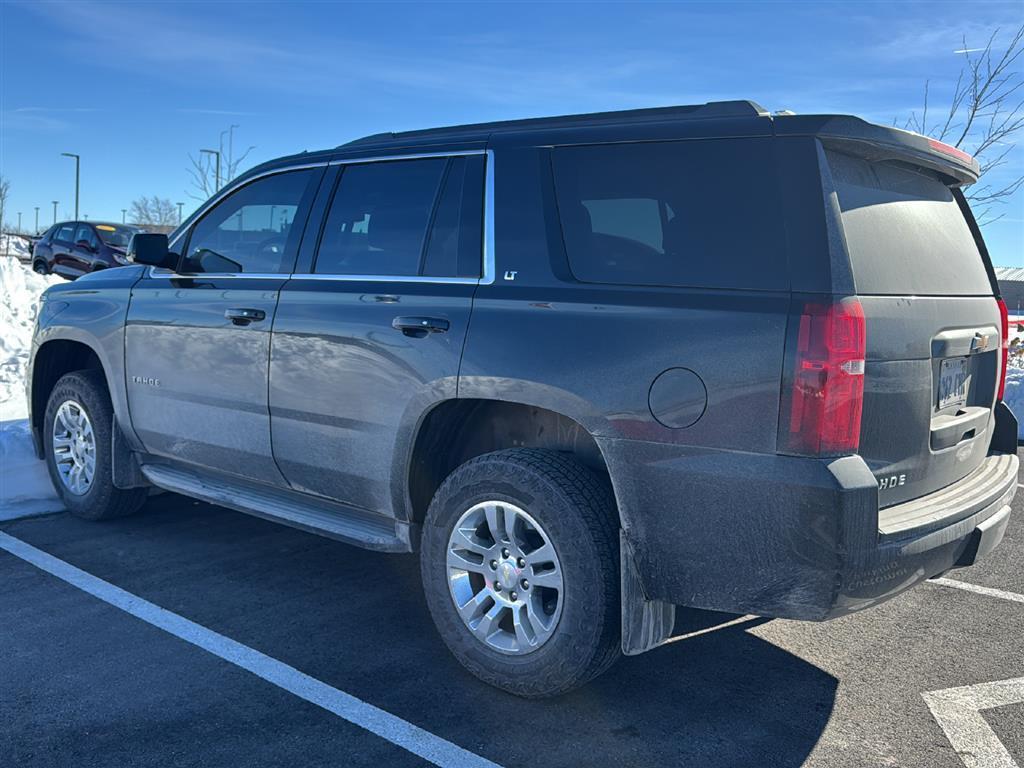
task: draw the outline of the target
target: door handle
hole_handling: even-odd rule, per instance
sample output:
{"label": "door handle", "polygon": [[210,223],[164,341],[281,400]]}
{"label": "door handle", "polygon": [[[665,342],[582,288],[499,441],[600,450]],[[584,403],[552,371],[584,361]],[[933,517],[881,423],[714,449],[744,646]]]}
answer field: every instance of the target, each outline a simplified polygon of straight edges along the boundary
{"label": "door handle", "polygon": [[450,325],[448,320],[442,318],[411,316],[398,316],[392,322],[392,327],[410,338],[422,338],[431,333],[443,333],[449,330]]}
{"label": "door handle", "polygon": [[224,311],[225,318],[230,320],[234,325],[243,326],[247,325],[252,322],[256,322],[264,320],[266,316],[266,312],[264,310],[252,308],[231,308]]}

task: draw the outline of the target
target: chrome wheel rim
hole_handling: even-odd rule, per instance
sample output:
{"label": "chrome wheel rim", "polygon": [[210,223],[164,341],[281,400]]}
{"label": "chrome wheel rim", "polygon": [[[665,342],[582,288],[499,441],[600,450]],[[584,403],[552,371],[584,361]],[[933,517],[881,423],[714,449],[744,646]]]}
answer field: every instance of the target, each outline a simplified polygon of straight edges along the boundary
{"label": "chrome wheel rim", "polygon": [[449,538],[447,550],[447,567],[450,595],[463,622],[477,640],[494,650],[511,655],[521,655],[535,651],[551,638],[560,618],[564,594],[562,571],[558,557],[550,538],[541,526],[521,508],[504,501],[485,501],[471,507],[460,517]]}
{"label": "chrome wheel rim", "polygon": [[94,480],[96,460],[96,441],[91,422],[84,408],[78,403],[72,400],[66,400],[57,410],[52,429],[52,447],[55,464],[59,475],[65,487],[74,495],[85,495],[89,490]]}

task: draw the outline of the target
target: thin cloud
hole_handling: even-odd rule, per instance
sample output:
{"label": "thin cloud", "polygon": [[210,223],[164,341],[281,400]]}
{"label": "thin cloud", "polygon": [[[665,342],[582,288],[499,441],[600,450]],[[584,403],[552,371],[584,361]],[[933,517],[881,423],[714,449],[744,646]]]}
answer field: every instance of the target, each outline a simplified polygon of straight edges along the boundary
{"label": "thin cloud", "polygon": [[221,109],[195,108],[176,108],[174,112],[185,114],[200,114],[222,116],[253,116],[259,113],[244,111],[227,110]]}
{"label": "thin cloud", "polygon": [[87,107],[49,107],[30,106],[14,108],[13,112],[22,113],[86,113],[99,111],[95,108]]}

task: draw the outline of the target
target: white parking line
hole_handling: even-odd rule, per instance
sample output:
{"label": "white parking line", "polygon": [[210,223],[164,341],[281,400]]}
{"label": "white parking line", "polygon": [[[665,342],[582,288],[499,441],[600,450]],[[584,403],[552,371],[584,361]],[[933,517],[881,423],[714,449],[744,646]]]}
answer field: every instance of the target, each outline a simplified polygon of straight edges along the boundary
{"label": "white parking line", "polygon": [[0,532],[0,548],[48,573],[97,598],[245,670],[378,736],[442,768],[501,768],[495,764],[415,725],[318,680],[284,663],[167,610],[77,568],[8,534]]}
{"label": "white parking line", "polygon": [[1019,768],[1016,762],[980,713],[984,710],[1008,705],[1024,703],[1024,678],[1012,679],[922,693],[923,697],[943,731],[967,768]]}
{"label": "white parking line", "polygon": [[1024,603],[1024,595],[1020,594],[946,578],[930,579],[930,583],[964,590],[991,597],[998,598],[1015,602]]}

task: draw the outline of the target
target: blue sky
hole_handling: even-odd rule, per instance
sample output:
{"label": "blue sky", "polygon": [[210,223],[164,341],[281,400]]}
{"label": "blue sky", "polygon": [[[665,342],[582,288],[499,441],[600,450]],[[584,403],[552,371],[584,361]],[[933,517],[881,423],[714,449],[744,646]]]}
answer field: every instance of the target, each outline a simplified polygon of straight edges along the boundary
{"label": "blue sky", "polygon": [[[0,2],[0,172],[11,182],[8,223],[22,210],[24,226],[31,228],[38,205],[41,224],[52,221],[52,200],[59,199],[58,217],[73,211],[73,161],[59,156],[64,150],[82,155],[81,212],[93,219],[119,219],[134,197],[153,194],[184,202],[186,215],[199,201],[189,196],[188,153],[217,145],[222,131],[235,123],[235,151],[255,145],[243,167],[283,154],[335,145],[367,133],[526,116],[750,98],[773,110],[853,113],[885,124],[920,107],[924,82],[929,79],[933,106],[948,98],[963,60],[961,38],[976,48],[999,26],[1006,35],[1024,21],[1024,5],[1015,2],[627,3],[215,3]],[[1024,266],[1024,189],[1003,210],[1004,218],[984,228],[996,264]],[[1019,148],[1001,174],[1024,173],[1024,148]]]}

